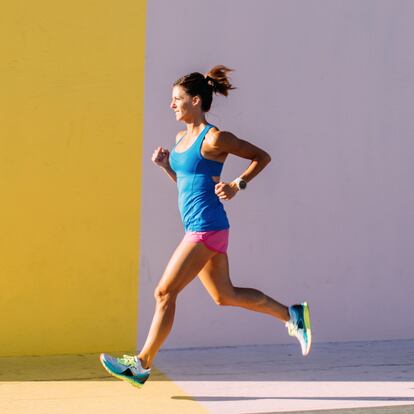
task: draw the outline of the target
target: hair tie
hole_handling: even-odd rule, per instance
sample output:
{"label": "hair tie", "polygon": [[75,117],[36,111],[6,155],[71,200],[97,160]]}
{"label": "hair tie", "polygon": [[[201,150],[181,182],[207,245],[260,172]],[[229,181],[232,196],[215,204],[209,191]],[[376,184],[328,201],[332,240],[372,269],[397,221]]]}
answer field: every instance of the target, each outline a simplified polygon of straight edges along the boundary
{"label": "hair tie", "polygon": [[208,85],[209,83],[209,86],[213,87],[214,85],[214,79],[207,75],[206,77],[205,75],[205,79],[207,83]]}

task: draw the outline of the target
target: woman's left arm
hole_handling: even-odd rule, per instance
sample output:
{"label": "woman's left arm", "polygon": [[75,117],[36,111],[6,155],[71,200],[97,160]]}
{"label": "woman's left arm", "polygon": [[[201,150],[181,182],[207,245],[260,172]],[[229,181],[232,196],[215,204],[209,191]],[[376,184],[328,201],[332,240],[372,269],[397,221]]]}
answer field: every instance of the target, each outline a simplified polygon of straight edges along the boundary
{"label": "woman's left arm", "polygon": [[[240,139],[233,134],[225,131],[220,131],[215,134],[214,141],[214,145],[215,149],[222,153],[231,154],[247,159],[251,160],[250,164],[244,172],[238,177],[246,182],[250,181],[262,171],[271,160],[271,158],[269,154],[260,148],[247,141]],[[229,200],[240,190],[235,180],[229,183],[221,182],[215,186],[215,192],[220,199]]]}

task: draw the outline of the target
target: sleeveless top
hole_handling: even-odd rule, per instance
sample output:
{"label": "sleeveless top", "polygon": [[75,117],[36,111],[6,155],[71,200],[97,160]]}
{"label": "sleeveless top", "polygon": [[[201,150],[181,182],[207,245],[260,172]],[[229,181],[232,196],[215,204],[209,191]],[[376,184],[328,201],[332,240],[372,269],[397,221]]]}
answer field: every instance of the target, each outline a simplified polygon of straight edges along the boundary
{"label": "sleeveless top", "polygon": [[185,135],[175,144],[170,154],[170,166],[176,174],[177,179],[178,197],[178,205],[185,231],[204,231],[223,230],[229,228],[229,223],[223,206],[215,192],[215,187],[216,183],[211,177],[220,175],[223,167],[223,163],[204,158],[201,153],[201,149],[203,141],[207,133],[213,126],[207,123],[207,125],[189,148],[182,152],[177,152],[175,149],[178,143],[183,139]]}

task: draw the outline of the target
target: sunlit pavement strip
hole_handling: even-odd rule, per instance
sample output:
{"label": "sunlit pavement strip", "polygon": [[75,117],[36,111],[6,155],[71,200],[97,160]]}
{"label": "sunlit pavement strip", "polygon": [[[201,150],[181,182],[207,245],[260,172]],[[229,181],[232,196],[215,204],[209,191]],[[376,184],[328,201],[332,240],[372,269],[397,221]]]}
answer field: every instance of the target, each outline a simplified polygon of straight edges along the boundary
{"label": "sunlit pavement strip", "polygon": [[[375,383],[369,382],[365,383],[357,382],[348,383],[340,382],[331,383],[323,382],[278,382],[274,381],[264,382],[239,382],[235,381],[223,382],[217,382],[201,384],[194,382],[182,382],[178,383],[185,391],[202,404],[212,413],[243,413],[282,412],[298,410],[322,410],[339,408],[368,407],[391,405],[414,404],[414,393],[412,389],[413,383],[391,383],[383,382]],[[174,397],[178,399],[183,397]]]}
{"label": "sunlit pavement strip", "polygon": [[[334,410],[361,407],[372,407],[367,413],[389,414],[394,413],[414,414],[414,340],[399,341],[354,342],[344,343],[316,344],[310,357],[306,358],[301,357],[296,346],[290,345],[212,348],[161,352],[157,360],[158,366],[184,390],[213,414],[267,413],[318,410]],[[392,411],[383,409],[373,410],[373,407],[385,407],[395,407]],[[186,400],[187,397],[171,396],[176,400]]]}

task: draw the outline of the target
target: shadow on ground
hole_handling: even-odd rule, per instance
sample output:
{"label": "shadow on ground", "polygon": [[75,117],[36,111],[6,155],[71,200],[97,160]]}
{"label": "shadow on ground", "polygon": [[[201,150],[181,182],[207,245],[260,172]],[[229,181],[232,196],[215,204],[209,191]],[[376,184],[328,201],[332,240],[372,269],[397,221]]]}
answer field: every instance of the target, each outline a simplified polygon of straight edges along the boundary
{"label": "shadow on ground", "polygon": [[[154,366],[150,381],[163,381],[171,379],[175,381],[382,381],[414,381],[414,340],[400,340],[396,341],[374,341],[338,343],[314,343],[312,354],[305,359],[301,355],[297,345],[267,345],[171,350],[160,351],[155,362],[162,372]],[[0,358],[0,381],[30,381],[115,380],[102,367],[99,360],[99,354],[82,354],[78,355],[48,356],[4,357]]]}
{"label": "shadow on ground", "polygon": [[189,397],[185,396],[172,396],[171,399],[178,400],[193,400],[201,402],[219,402],[240,401],[263,400],[294,400],[325,401],[365,401],[370,402],[375,401],[388,402],[392,401],[407,402],[414,402],[414,397],[409,397],[365,396],[364,397],[358,396],[353,397],[349,396],[344,397],[342,396],[332,397],[316,396],[312,397],[306,396],[290,396],[286,397],[276,396],[253,396],[249,397],[241,396],[193,396]]}
{"label": "shadow on ground", "polygon": [[391,341],[371,341],[332,343],[314,343],[311,355],[305,358],[301,355],[298,344],[276,345],[264,345],[197,349],[167,350],[159,353],[156,362],[165,374],[177,381],[338,381],[404,381],[414,381],[414,340],[395,340]]}

